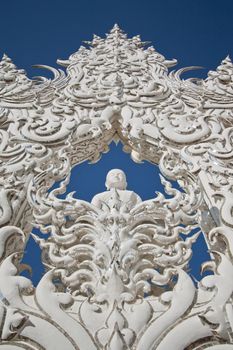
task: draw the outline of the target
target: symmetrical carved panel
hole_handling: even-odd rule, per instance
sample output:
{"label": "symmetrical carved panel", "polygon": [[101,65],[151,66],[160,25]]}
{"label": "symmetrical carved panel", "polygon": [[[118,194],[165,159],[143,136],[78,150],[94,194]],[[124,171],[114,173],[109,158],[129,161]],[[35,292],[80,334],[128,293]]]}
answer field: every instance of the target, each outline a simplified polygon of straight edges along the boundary
{"label": "symmetrical carved panel", "polygon": [[[105,39],[96,36],[66,60],[58,60],[59,64],[67,68],[66,72],[45,66],[39,67],[49,69],[54,75],[54,79],[40,78],[31,81],[5,54],[0,63],[0,337],[0,349],[66,349],[151,350],[232,349],[233,308],[232,303],[233,279],[233,106],[233,64],[228,56],[214,72],[210,71],[206,79],[181,79],[181,74],[193,67],[172,71],[167,70],[176,64],[176,60],[167,60],[153,48],[136,36],[129,39],[116,24]],[[173,188],[170,182],[161,176],[167,196],[157,192],[155,198],[144,201],[135,193],[127,190],[126,176],[120,169],[113,169],[106,177],[106,192],[96,194],[90,203],[76,198],[72,192],[61,199],[60,194],[65,194],[72,167],[86,160],[96,162],[112,140],[123,142],[125,151],[137,162],[147,160],[158,165],[165,178],[178,180],[181,190]],[[46,272],[36,287],[26,278],[19,274],[27,267],[21,264],[24,248],[30,233],[41,249]],[[211,270],[211,274],[196,282],[189,274],[189,264],[192,254],[192,246],[200,234],[204,234],[212,258],[202,266],[202,271]],[[40,228],[41,236],[31,233],[33,227]],[[60,181],[60,187],[50,190],[55,181]]]}

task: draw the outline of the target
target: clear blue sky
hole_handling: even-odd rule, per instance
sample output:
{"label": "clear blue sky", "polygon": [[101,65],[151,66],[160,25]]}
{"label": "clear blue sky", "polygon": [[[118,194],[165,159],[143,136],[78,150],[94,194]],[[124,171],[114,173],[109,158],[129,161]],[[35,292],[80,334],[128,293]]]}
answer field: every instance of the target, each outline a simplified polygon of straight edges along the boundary
{"label": "clear blue sky", "polygon": [[[13,60],[18,67],[23,68],[32,76],[40,74],[38,70],[32,69],[31,65],[40,63],[55,66],[57,58],[66,59],[72,53],[77,50],[84,40],[90,40],[93,33],[102,36],[111,29],[114,23],[118,23],[130,36],[140,34],[143,40],[150,40],[157,50],[168,58],[177,58],[179,63],[177,68],[194,65],[206,67],[203,71],[194,72],[194,76],[205,77],[207,71],[213,69],[229,54],[233,59],[233,0],[227,0],[162,0],[81,0],[42,0],[38,1],[30,0],[1,1],[0,40],[0,54],[7,53]],[[144,198],[151,198],[156,190],[160,190],[158,183],[158,175],[155,168],[151,164],[138,165],[133,163],[127,155],[122,153],[120,147],[105,155],[100,162],[92,166],[82,165],[75,169],[69,190],[76,188],[78,197],[89,200],[95,193],[104,190],[104,178],[107,171],[113,167],[121,167],[127,172],[129,186],[140,194]],[[27,249],[26,261],[32,263],[34,271],[33,280],[38,281],[40,268],[38,251],[32,241]],[[203,243],[201,239],[196,245],[192,268],[193,273],[198,276],[199,262],[206,259],[205,253],[199,253]]]}
{"label": "clear blue sky", "polygon": [[144,40],[151,40],[158,50],[169,58],[176,57],[179,61],[181,66],[200,65],[210,69],[214,68],[227,54],[233,55],[233,0],[118,0],[42,0],[38,1],[30,0],[13,0],[9,1],[1,1],[0,40],[0,49],[10,55],[18,65],[26,68],[28,72],[32,74],[30,67],[32,64],[39,63],[54,65],[57,58],[66,58],[79,47],[82,40],[89,40],[93,33],[104,35],[116,22],[130,35],[140,34]]}

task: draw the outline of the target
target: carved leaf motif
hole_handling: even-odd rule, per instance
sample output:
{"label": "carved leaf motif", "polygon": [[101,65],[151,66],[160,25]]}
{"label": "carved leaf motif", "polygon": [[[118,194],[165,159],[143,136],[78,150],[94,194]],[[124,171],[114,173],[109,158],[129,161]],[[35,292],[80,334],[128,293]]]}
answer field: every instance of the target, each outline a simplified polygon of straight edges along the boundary
{"label": "carved leaf motif", "polygon": [[[37,67],[50,70],[55,77],[51,80],[41,77],[31,80],[5,54],[0,63],[0,307],[0,348],[5,349],[117,349],[209,349],[230,349],[232,345],[233,314],[232,307],[232,229],[233,225],[232,204],[233,147],[232,128],[233,64],[228,56],[215,71],[210,71],[206,80],[194,78],[181,79],[182,73],[200,67],[189,67],[168,73],[168,69],[176,64],[176,60],[167,60],[152,47],[146,48],[139,36],[128,38],[116,24],[104,40],[96,35],[67,60],[57,62],[66,67],[66,72],[45,66]],[[86,160],[97,162],[112,140],[123,142],[124,148],[137,163],[146,160],[158,164],[164,176],[178,181],[184,192],[174,189],[167,180],[160,178],[170,199],[159,193],[153,199],[142,202],[139,196],[123,187],[97,194],[90,203],[75,199],[72,193],[60,200],[59,195],[65,192],[72,166]],[[35,290],[30,280],[20,276],[22,251],[34,223],[44,233],[50,238],[33,237],[42,249],[43,260],[48,270]],[[212,269],[214,274],[203,278],[196,288],[186,272],[194,244],[199,234],[196,230],[200,225],[205,236],[213,260],[203,266],[203,270]],[[49,191],[54,182],[62,180],[60,188]]]}

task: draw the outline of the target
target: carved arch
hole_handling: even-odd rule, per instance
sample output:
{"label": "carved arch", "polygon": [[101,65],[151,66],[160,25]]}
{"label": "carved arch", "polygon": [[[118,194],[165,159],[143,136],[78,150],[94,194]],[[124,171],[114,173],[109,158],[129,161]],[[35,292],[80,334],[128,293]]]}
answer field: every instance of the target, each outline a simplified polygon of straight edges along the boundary
{"label": "carved arch", "polygon": [[[55,345],[59,349],[181,349],[228,348],[232,342],[232,243],[233,211],[232,194],[232,124],[233,64],[228,56],[214,72],[209,72],[207,79],[191,79],[183,80],[179,77],[187,68],[169,73],[168,69],[176,64],[175,60],[168,61],[152,47],[145,48],[139,36],[128,39],[116,24],[104,40],[96,36],[67,60],[57,62],[67,68],[67,72],[43,66],[54,73],[54,80],[42,78],[36,81],[28,79],[24,71],[18,69],[6,55],[0,63],[0,227],[0,278],[1,302],[0,306],[1,334],[0,346],[4,349],[54,349]],[[163,174],[172,179],[179,179],[186,192],[182,194],[163,179],[164,184],[172,199],[167,199],[161,196],[133,207],[125,203],[117,189],[105,203],[105,207],[97,208],[92,204],[76,200],[71,195],[61,201],[56,196],[65,189],[72,165],[88,160],[96,161],[111,141],[120,139],[135,161],[148,160],[159,165]],[[49,240],[35,238],[43,249],[48,271],[34,290],[29,280],[19,275],[21,251],[32,226],[32,211],[34,221],[45,232],[52,233]],[[214,259],[203,267],[213,269],[215,273],[202,279],[197,289],[184,269],[190,256],[194,236],[181,241],[179,236],[183,223],[193,227],[197,222],[201,225]],[[64,179],[59,189],[47,193],[53,182]],[[149,278],[156,286],[148,299],[142,294],[150,290]],[[116,235],[112,222],[117,224],[122,237]],[[68,214],[72,223],[66,224]],[[140,266],[140,258],[145,266]],[[168,288],[165,293],[160,288]],[[56,286],[56,277],[60,282]]]}

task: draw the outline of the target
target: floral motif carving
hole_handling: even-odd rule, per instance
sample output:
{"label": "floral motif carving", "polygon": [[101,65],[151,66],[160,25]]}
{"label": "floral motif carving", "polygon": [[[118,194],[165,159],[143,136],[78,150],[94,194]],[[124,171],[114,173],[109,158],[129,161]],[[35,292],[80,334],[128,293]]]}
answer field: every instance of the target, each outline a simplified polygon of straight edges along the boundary
{"label": "floral motif carving", "polygon": [[[105,39],[95,36],[66,60],[57,60],[67,71],[44,66],[37,66],[53,73],[53,79],[43,78],[29,79],[24,71],[16,67],[10,58],[4,55],[0,63],[0,337],[0,349],[75,349],[148,350],[231,349],[232,343],[233,311],[232,307],[233,213],[232,189],[233,129],[232,99],[233,83],[233,64],[228,56],[214,71],[210,71],[206,79],[182,79],[181,74],[198,66],[169,71],[177,60],[168,60],[137,36],[129,38],[116,24]],[[178,181],[182,190],[173,189],[168,179],[161,177],[167,196],[157,193],[155,198],[144,201],[135,193],[126,189],[126,176],[118,168],[109,173],[106,181],[107,191],[96,195],[90,203],[76,198],[72,193],[61,199],[59,195],[65,192],[72,166],[86,160],[96,162],[112,140],[123,142],[125,151],[136,161],[148,160],[159,165],[164,176]],[[32,234],[41,249],[46,272],[36,287],[26,278],[20,275],[21,269],[31,269],[20,263],[26,243],[33,226],[38,227],[45,236]],[[212,258],[202,266],[202,271],[211,270],[212,274],[195,282],[189,274],[188,266],[192,253],[192,246],[198,238],[201,230],[204,235]],[[59,188],[50,190],[55,181],[61,181]]]}

